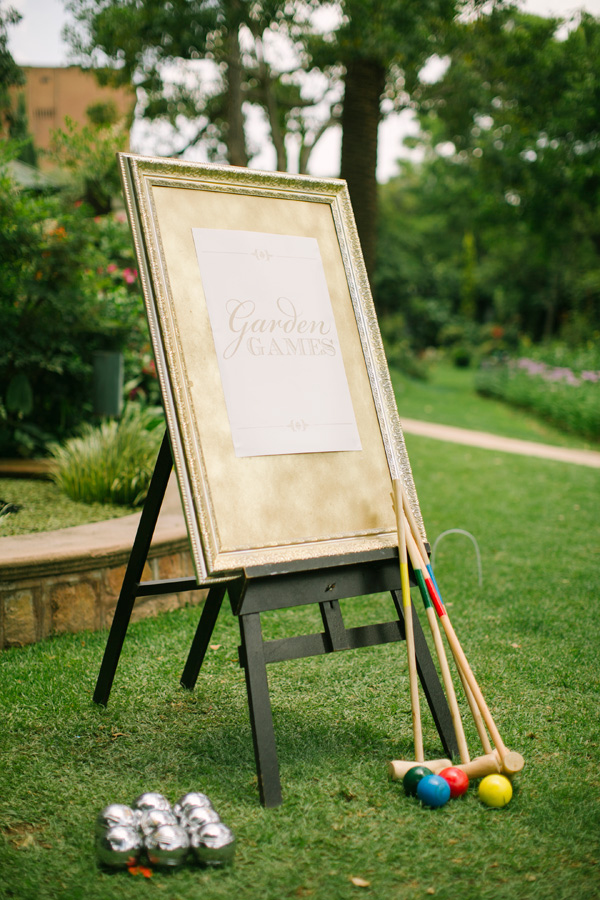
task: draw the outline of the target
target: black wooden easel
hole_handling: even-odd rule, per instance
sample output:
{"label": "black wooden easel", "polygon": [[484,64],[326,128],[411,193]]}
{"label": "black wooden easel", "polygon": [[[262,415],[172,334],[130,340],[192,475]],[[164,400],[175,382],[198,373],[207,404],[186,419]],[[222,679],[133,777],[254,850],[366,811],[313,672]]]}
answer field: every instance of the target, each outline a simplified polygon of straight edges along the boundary
{"label": "black wooden easel", "polygon": [[[282,796],[266,668],[269,663],[405,640],[397,548],[325,559],[317,563],[295,562],[282,567],[260,566],[246,569],[239,576],[211,582],[196,631],[181,678],[181,684],[190,691],[195,686],[226,591],[229,597],[233,614],[238,618],[241,640],[240,665],[244,668],[261,804],[270,808],[281,804]],[[96,703],[107,704],[134,603],[137,597],[202,589],[207,586],[193,577],[142,582],[141,578],[172,467],[172,457],[168,437],[165,433],[123,581],[93,698]],[[449,708],[417,616],[413,615],[417,667],[423,689],[446,754],[451,757],[458,752]],[[319,602],[324,632],[267,641],[263,640],[260,616],[262,612]],[[398,618],[390,622],[345,628],[339,604],[339,600],[389,591],[392,595]]]}

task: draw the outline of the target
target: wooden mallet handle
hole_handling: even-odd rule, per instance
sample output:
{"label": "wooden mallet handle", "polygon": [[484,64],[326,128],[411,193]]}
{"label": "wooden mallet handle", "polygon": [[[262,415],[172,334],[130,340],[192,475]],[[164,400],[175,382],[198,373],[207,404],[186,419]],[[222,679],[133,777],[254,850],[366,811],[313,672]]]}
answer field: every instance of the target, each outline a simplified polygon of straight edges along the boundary
{"label": "wooden mallet handle", "polygon": [[[459,751],[461,762],[468,763],[470,758],[460,712],[449,667],[436,616],[433,606],[429,603],[426,607],[426,613],[440,667]],[[423,572],[424,566],[416,543],[412,534],[408,530],[407,535],[407,542],[409,554],[414,570]]]}
{"label": "wooden mallet handle", "polygon": [[388,772],[392,780],[402,780],[407,772],[412,768],[418,765],[425,766],[431,770],[434,775],[443,769],[453,765],[450,759],[437,759],[421,761],[393,760],[388,763]]}
{"label": "wooden mallet handle", "polygon": [[412,614],[412,606],[410,592],[405,525],[400,482],[393,479],[394,504],[397,526],[403,609],[408,663],[413,732],[416,759],[424,760],[424,753],[418,690],[418,683]]}
{"label": "wooden mallet handle", "polygon": [[482,778],[490,774],[504,773],[510,777],[520,771],[522,767],[513,769],[514,771],[505,772],[498,752],[494,750],[488,754],[476,758],[467,763],[454,764],[450,760],[444,759],[431,760],[420,763],[415,761],[393,760],[388,763],[388,770],[392,780],[402,780],[407,772],[416,765],[425,765],[436,775],[445,768],[452,766],[465,772],[470,779]]}
{"label": "wooden mallet handle", "polygon": [[502,771],[508,774],[513,774],[522,769],[524,762],[522,756],[514,751],[509,751],[502,740],[485,700],[448,617],[446,612],[440,619],[450,646],[470,688],[485,723],[501,759]]}

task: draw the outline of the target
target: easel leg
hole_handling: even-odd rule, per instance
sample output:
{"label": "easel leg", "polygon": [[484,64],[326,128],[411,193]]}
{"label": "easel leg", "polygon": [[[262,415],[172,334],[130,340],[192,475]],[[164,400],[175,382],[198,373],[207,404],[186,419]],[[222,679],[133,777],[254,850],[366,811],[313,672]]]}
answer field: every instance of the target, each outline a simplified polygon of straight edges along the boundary
{"label": "easel leg", "polygon": [[192,690],[196,683],[200,669],[203,663],[210,639],[213,632],[226,590],[226,584],[212,586],[205,600],[201,616],[180,681],[181,685],[187,689]]}
{"label": "easel leg", "polygon": [[[444,691],[441,684],[426,640],[416,613],[413,606],[413,624],[417,670],[422,687],[445,752],[449,758],[457,757],[459,753],[450,711]],[[392,591],[392,595],[399,618],[404,629],[404,619],[400,592]]]}
{"label": "easel leg", "polygon": [[330,651],[337,651],[350,648],[349,641],[346,629],[344,625],[341,611],[339,601],[336,600],[332,601],[323,601],[319,603],[322,620],[329,643],[329,647]]}
{"label": "easel leg", "polygon": [[274,807],[282,804],[282,797],[273,723],[262,637],[262,633],[259,613],[238,616],[242,646],[243,663],[245,674],[260,798],[262,805],[266,807]]}
{"label": "easel leg", "polygon": [[107,704],[123,644],[136,597],[136,589],[141,580],[147,557],[172,467],[172,457],[167,433],[165,433],[159,452],[151,481],[122,585],[93,697],[94,702],[103,705]]}

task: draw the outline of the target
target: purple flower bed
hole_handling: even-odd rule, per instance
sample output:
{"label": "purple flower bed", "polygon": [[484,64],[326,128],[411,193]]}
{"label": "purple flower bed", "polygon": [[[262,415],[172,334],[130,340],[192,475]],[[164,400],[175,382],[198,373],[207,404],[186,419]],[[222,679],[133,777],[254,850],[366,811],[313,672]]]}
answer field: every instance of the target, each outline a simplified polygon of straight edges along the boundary
{"label": "purple flower bed", "polygon": [[543,362],[524,357],[515,361],[511,361],[511,364],[531,376],[537,376],[548,382],[560,382],[572,385],[577,386],[584,382],[596,383],[600,381],[600,371],[585,370],[576,375],[570,368],[562,366],[553,366]]}
{"label": "purple flower bed", "polygon": [[526,409],[538,417],[563,430],[594,441],[600,441],[600,371],[592,368],[578,369],[563,365],[557,365],[526,357],[499,362],[488,363],[478,371],[475,381],[476,390],[482,395],[496,398],[515,406]]}

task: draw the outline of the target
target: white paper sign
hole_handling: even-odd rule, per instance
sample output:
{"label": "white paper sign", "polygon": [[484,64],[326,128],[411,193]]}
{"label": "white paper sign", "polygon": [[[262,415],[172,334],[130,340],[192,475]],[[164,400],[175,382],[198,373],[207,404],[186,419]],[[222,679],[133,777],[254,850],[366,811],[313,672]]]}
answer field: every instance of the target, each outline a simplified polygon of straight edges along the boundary
{"label": "white paper sign", "polygon": [[332,451],[360,451],[360,441],[317,239],[255,232],[193,228],[193,234],[217,355],[236,456],[240,457]]}

